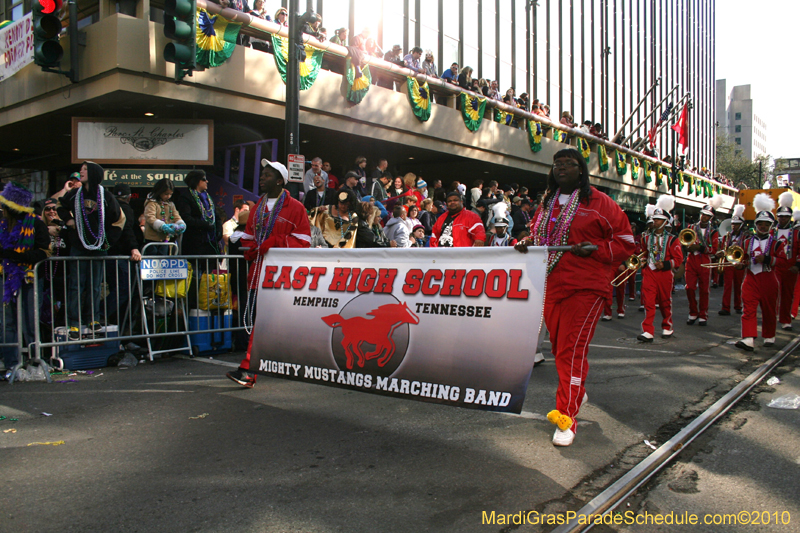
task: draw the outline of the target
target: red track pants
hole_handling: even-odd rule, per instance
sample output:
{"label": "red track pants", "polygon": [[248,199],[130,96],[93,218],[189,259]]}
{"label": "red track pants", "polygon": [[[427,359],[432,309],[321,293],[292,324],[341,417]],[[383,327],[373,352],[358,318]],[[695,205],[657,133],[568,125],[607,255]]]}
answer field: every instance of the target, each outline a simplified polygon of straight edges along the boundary
{"label": "red track pants", "polygon": [[[689,303],[689,316],[695,316],[703,320],[708,320],[709,293],[710,291],[711,269],[700,266],[709,262],[708,255],[697,255],[691,254],[688,258],[685,269],[686,291]],[[699,308],[695,293],[698,289],[699,284]]]}
{"label": "red track pants", "polygon": [[[577,291],[558,302],[548,298],[545,302],[544,313],[545,323],[549,331],[552,350],[559,379],[556,398],[556,407],[559,412],[572,418],[574,423],[585,393],[585,382],[589,367],[587,356],[589,345],[604,307],[606,298],[591,291]],[[577,424],[573,423],[572,430],[577,431]]]}
{"label": "red track pants", "polygon": [[778,278],[774,271],[757,273],[747,272],[742,289],[743,313],[741,321],[742,327],[742,338],[750,337],[754,338],[758,336],[758,329],[757,310],[760,305],[762,316],[762,338],[775,338],[777,302],[780,290]]}
{"label": "red track pants", "polygon": [[645,318],[642,324],[642,331],[654,335],[654,322],[656,309],[655,306],[658,305],[662,316],[662,329],[669,330],[673,330],[672,315],[672,297],[673,275],[672,270],[662,271],[653,271],[646,265],[643,270],[643,278],[641,291],[645,309]]}
{"label": "red track pants", "polygon": [[613,302],[612,297],[615,296],[617,304],[617,313],[624,315],[626,310],[625,303],[625,293],[627,282],[615,288],[611,286],[611,295],[607,300],[604,307],[604,315],[608,316],[612,316],[612,306]]}
{"label": "red track pants", "polygon": [[724,275],[724,284],[722,304],[721,308],[730,312],[731,292],[733,292],[734,310],[738,311],[742,309],[742,285],[746,271],[737,269],[732,267],[726,267]]}
{"label": "red track pants", "polygon": [[796,283],[795,288],[793,301],[791,311],[791,316],[796,318],[798,311],[799,306],[800,308],[800,283]]}
{"label": "red track pants", "polygon": [[779,314],[778,321],[782,324],[792,324],[792,306],[798,274],[791,272],[787,266],[786,268],[776,268],[776,272],[780,283],[780,295]]}

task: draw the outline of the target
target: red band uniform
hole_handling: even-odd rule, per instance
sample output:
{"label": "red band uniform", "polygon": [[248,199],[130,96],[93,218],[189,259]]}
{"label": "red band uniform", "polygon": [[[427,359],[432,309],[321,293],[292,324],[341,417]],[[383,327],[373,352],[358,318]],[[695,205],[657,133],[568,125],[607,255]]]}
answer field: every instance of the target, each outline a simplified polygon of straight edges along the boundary
{"label": "red band uniform", "polygon": [[[762,237],[755,235],[749,236],[744,239],[744,244],[746,272],[742,288],[743,310],[741,325],[743,338],[754,338],[758,336],[757,310],[760,305],[762,316],[762,337],[766,339],[775,338],[777,302],[779,294],[779,282],[774,267],[778,261],[778,257],[783,253],[783,243],[769,234]],[[760,264],[755,263],[754,259],[762,255],[767,255],[765,262]]]}
{"label": "red band uniform", "polygon": [[[571,428],[574,433],[577,428],[574,422],[585,394],[585,382],[589,367],[587,358],[588,348],[608,296],[608,287],[613,279],[616,266],[633,253],[635,245],[627,217],[617,204],[605,194],[592,187],[589,202],[581,201],[569,230],[568,245],[589,242],[597,245],[598,249],[583,259],[571,253],[564,253],[548,277],[544,309],[545,323],[550,335],[551,346],[559,378],[556,401],[557,410],[572,419],[573,423]],[[561,205],[556,205],[547,230],[551,232],[561,211]],[[536,214],[545,207],[542,203]],[[532,236],[535,229],[532,222],[531,228]]]}
{"label": "red band uniform", "polygon": [[[742,286],[745,275],[745,270],[736,269],[731,267],[725,267],[723,295],[721,309],[730,313],[731,301],[731,297],[733,293],[733,300],[734,310],[738,312],[742,312]],[[738,235],[734,235],[732,231],[723,237],[720,248],[724,250],[734,245],[744,247],[745,230],[741,228]],[[725,261],[724,257],[720,260]]]}
{"label": "red band uniform", "polygon": [[[697,243],[702,247],[698,251],[688,252],[685,270],[686,290],[689,303],[689,316],[698,318],[703,322],[708,320],[709,295],[710,291],[711,269],[700,266],[711,262],[719,247],[719,240],[718,231],[709,222],[706,228],[701,228],[698,223],[689,227],[697,233]],[[695,294],[699,289],[699,307],[698,300]]]}
{"label": "red band uniform", "polygon": [[[654,336],[654,324],[656,305],[658,305],[662,316],[662,329],[671,332],[673,328],[672,315],[672,303],[673,269],[679,267],[684,259],[679,238],[665,232],[660,236],[653,233],[643,234],[642,243],[643,251],[647,251],[646,263],[642,270],[642,298],[645,309],[645,318],[642,324],[642,331]],[[659,270],[656,265],[658,261],[663,262],[663,268]]]}
{"label": "red band uniform", "polygon": [[777,259],[775,270],[780,286],[780,291],[778,320],[780,324],[790,326],[792,322],[792,305],[798,273],[792,270],[800,258],[800,249],[797,229],[793,228],[790,223],[789,228],[776,228],[772,229],[772,235],[783,243],[784,251]]}

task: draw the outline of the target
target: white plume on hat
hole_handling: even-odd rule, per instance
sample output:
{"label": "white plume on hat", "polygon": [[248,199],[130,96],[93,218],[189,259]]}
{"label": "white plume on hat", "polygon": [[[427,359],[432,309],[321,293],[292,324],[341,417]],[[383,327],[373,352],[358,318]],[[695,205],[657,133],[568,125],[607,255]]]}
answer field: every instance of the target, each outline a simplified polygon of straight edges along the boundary
{"label": "white plume on hat", "polygon": [[774,210],[776,204],[774,199],[769,195],[765,193],[757,193],[753,201],[753,207],[757,213],[764,211],[768,211],[770,212]]}
{"label": "white plume on hat", "polygon": [[647,219],[652,218],[652,216],[656,208],[656,204],[648,204],[645,209],[645,215]]}
{"label": "white plume on hat", "polygon": [[783,207],[791,209],[794,202],[794,197],[791,191],[785,191],[779,195],[778,202],[780,207]]}
{"label": "white plume on hat", "polygon": [[493,205],[492,209],[495,219],[500,219],[498,218],[507,219],[508,215],[509,210],[507,205],[502,200]]}
{"label": "white plume on hat", "polygon": [[663,195],[659,197],[655,205],[656,207],[661,209],[667,212],[671,212],[674,208],[675,204],[675,196],[671,195]]}
{"label": "white plume on hat", "polygon": [[708,203],[714,210],[718,209],[722,206],[724,199],[722,195],[713,195],[710,199]]}
{"label": "white plume on hat", "polygon": [[738,205],[734,206],[733,213],[732,217],[737,218],[741,218],[745,210],[745,206],[741,204],[736,204]]}

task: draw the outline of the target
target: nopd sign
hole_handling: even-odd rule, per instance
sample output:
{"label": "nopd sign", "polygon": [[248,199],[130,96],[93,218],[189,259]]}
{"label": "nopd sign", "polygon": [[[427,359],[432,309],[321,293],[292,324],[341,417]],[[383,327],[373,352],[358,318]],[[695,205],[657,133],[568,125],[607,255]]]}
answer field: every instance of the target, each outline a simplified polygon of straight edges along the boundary
{"label": "nopd sign", "polygon": [[[274,248],[265,256],[258,282],[257,310],[251,346],[250,370],[258,373],[410,399],[485,410],[520,412],[533,366],[537,337],[542,315],[547,255],[543,248],[530,248],[530,253],[522,255],[512,249],[494,248],[303,250]],[[516,340],[509,332],[528,332]]]}
{"label": "nopd sign", "polygon": [[188,276],[188,264],[186,259],[170,259],[165,258],[161,259],[142,259],[140,266],[141,280],[175,280],[186,279]]}

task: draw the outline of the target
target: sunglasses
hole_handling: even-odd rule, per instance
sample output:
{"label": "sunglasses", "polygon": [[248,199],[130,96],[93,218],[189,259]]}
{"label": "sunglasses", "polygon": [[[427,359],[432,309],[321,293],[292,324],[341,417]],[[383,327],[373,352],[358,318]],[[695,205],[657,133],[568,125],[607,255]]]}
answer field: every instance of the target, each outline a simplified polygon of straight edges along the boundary
{"label": "sunglasses", "polygon": [[46,207],[42,210],[47,211],[55,211],[57,210],[56,207],[50,206],[52,207]]}

